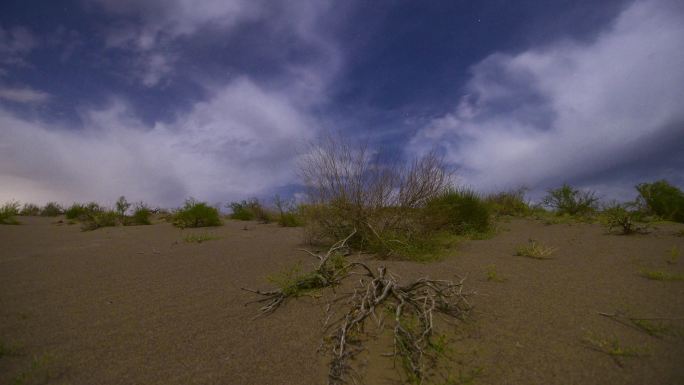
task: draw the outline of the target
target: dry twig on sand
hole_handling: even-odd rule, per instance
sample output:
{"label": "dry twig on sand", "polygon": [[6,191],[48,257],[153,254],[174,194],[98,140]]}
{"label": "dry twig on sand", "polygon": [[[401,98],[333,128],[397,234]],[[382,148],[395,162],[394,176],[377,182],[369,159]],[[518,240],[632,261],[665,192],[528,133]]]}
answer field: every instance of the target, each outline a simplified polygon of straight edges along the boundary
{"label": "dry twig on sand", "polygon": [[[343,317],[329,325],[328,329],[334,330],[330,336],[332,357],[329,370],[329,384],[342,384],[356,380],[350,360],[363,349],[361,337],[366,319],[372,318],[380,328],[384,325],[384,311],[390,312],[394,318],[393,329],[394,350],[391,354],[398,361],[408,381],[414,384],[421,384],[435,358],[431,339],[435,329],[434,316],[440,314],[461,320],[470,308],[467,298],[469,294],[463,291],[463,281],[435,280],[423,277],[404,285],[400,284],[398,278],[383,266],[374,271],[366,264],[359,262],[333,261],[340,251],[346,247],[346,243],[356,231],[335,244],[323,255],[308,252],[319,259],[318,267],[310,273],[303,275],[291,285],[302,290],[339,285],[344,279],[354,275],[360,275],[359,284],[350,295],[347,312]],[[266,297],[255,302],[267,302],[260,309],[260,315],[272,313],[294,292],[289,287],[270,291],[243,289]]]}

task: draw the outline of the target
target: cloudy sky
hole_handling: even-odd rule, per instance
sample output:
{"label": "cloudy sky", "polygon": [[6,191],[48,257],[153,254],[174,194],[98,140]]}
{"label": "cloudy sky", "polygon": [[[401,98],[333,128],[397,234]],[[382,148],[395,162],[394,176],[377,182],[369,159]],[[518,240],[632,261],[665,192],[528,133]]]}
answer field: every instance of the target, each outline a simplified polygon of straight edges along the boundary
{"label": "cloudy sky", "polygon": [[6,0],[0,3],[0,202],[12,199],[35,202],[112,201],[121,195],[163,206],[177,206],[188,196],[215,202],[298,192],[296,162],[306,144],[324,132],[335,131],[370,144],[373,148],[410,158],[437,147],[456,170],[460,182],[485,192],[527,185],[536,194],[565,182],[596,190],[606,198],[632,199],[634,183],[665,178],[684,187],[684,3],[679,0],[527,1],[486,0],[481,1],[167,0]]}

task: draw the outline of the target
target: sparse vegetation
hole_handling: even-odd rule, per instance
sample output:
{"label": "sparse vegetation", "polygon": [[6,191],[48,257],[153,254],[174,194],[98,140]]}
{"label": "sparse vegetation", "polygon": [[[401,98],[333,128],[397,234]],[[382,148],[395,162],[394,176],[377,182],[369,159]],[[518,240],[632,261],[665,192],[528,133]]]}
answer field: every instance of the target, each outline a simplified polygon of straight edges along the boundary
{"label": "sparse vegetation", "polygon": [[129,220],[126,224],[139,225],[151,225],[151,219],[152,211],[144,202],[140,202],[135,205],[133,213]]}
{"label": "sparse vegetation", "polygon": [[671,265],[673,265],[677,264],[681,253],[680,252],[679,248],[677,246],[673,246],[668,250],[667,255],[666,262]]}
{"label": "sparse vegetation", "polygon": [[636,188],[639,193],[638,201],[644,210],[651,214],[655,214],[664,219],[684,223],[684,193],[677,187],[664,180],[651,183],[642,183],[637,185]]}
{"label": "sparse vegetation", "polygon": [[521,245],[516,248],[515,256],[521,256],[536,259],[551,259],[551,255],[557,250],[556,248],[548,247],[532,239],[529,239],[527,245]]}
{"label": "sparse vegetation", "polygon": [[518,188],[520,189],[505,191],[489,195],[484,199],[494,214],[498,216],[525,216],[530,214],[532,210],[529,204],[525,199],[526,188]]}
{"label": "sparse vegetation", "polygon": [[207,241],[220,239],[219,237],[208,234],[189,234],[184,237],[184,242],[189,243],[202,243]]}
{"label": "sparse vegetation", "polygon": [[483,233],[489,231],[491,226],[489,207],[478,194],[471,190],[466,189],[456,190],[451,189],[429,200],[424,211],[424,219],[427,228],[431,231],[444,231],[454,234]]}
{"label": "sparse vegetation", "polygon": [[114,211],[102,209],[97,210],[88,210],[78,218],[81,223],[81,229],[84,231],[90,231],[105,227],[112,227],[116,226],[120,218],[118,213]]}
{"label": "sparse vegetation", "polygon": [[42,209],[40,214],[41,216],[52,217],[58,216],[64,214],[64,210],[61,205],[55,202],[48,202]]}
{"label": "sparse vegetation", "polygon": [[262,223],[267,223],[271,222],[272,215],[268,211],[257,198],[251,198],[251,199],[238,202],[232,202],[226,205],[226,207],[231,209],[232,213],[230,214],[230,218],[233,219],[247,221],[252,220],[256,220]]}
{"label": "sparse vegetation", "polygon": [[41,212],[41,210],[39,206],[35,204],[29,203],[25,203],[22,207],[19,213],[20,216],[39,216]]}
{"label": "sparse vegetation", "polygon": [[560,187],[555,189],[548,190],[548,194],[544,198],[542,202],[545,206],[552,208],[558,215],[567,214],[573,216],[577,215],[582,216],[591,215],[596,211],[598,203],[598,199],[593,191],[583,191],[574,188],[568,184],[564,184]]}
{"label": "sparse vegetation", "polygon": [[14,201],[10,201],[0,206],[0,224],[11,225],[17,225],[21,223],[15,218],[19,213],[19,209],[20,205],[19,202]]}
{"label": "sparse vegetation", "polygon": [[496,282],[504,282],[505,278],[501,277],[498,273],[495,265],[488,265],[486,268],[486,273],[487,281]]}
{"label": "sparse vegetation", "polygon": [[13,385],[22,385],[32,383],[42,383],[40,384],[48,383],[55,374],[51,371],[51,367],[54,357],[48,354],[43,354],[45,355],[33,357],[29,367],[18,374],[13,380]]}
{"label": "sparse vegetation", "polygon": [[623,366],[622,358],[631,357],[636,357],[645,355],[644,351],[640,349],[622,346],[617,338],[608,339],[595,336],[589,336],[584,338],[584,341],[590,349],[607,354],[612,358],[618,366]]}
{"label": "sparse vegetation", "polygon": [[217,226],[222,225],[218,209],[210,206],[204,202],[199,202],[191,198],[186,200],[184,206],[176,211],[171,218],[174,225],[181,228],[187,228]]}
{"label": "sparse vegetation", "polygon": [[624,235],[628,235],[640,232],[646,232],[646,226],[636,226],[637,213],[628,209],[628,205],[624,204],[613,203],[607,206],[602,213],[602,218],[604,219],[604,223],[608,228],[608,232],[612,231],[616,228]]}
{"label": "sparse vegetation", "polygon": [[116,211],[119,216],[119,219],[122,224],[126,224],[126,212],[128,211],[131,206],[131,204],[126,200],[125,196],[120,196],[116,202],[115,204],[116,208]]}
{"label": "sparse vegetation", "polygon": [[639,272],[641,276],[651,280],[664,281],[684,281],[684,274],[678,273],[673,273],[661,270],[648,270],[644,269]]}
{"label": "sparse vegetation", "polygon": [[278,211],[278,217],[277,221],[280,226],[287,227],[298,227],[304,225],[304,221],[301,208],[295,205],[293,201],[285,201],[278,196],[280,195],[276,195],[274,199],[274,203]]}

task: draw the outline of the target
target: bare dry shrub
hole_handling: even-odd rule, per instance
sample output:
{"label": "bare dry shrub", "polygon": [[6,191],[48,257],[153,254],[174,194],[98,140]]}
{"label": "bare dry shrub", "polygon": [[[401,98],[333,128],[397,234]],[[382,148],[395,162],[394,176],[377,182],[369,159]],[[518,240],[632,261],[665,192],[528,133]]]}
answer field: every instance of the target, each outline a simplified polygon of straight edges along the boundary
{"label": "bare dry shrub", "polygon": [[451,174],[442,158],[434,151],[409,162],[388,162],[381,159],[364,145],[357,146],[352,142],[338,135],[329,134],[316,143],[311,145],[300,163],[300,173],[307,190],[309,205],[304,209],[310,240],[316,243],[331,243],[356,229],[356,234],[349,242],[350,246],[383,254],[392,254],[396,246],[405,245],[421,234],[417,210],[425,206],[428,201],[450,188]]}

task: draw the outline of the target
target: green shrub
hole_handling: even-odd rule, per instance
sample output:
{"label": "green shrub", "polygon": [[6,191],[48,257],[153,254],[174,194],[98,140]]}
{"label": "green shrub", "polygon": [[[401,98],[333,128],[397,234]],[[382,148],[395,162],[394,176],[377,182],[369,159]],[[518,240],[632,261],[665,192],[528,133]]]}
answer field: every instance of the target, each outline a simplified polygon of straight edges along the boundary
{"label": "green shrub", "polygon": [[150,225],[151,223],[150,218],[152,214],[152,210],[142,202],[135,205],[133,214],[130,218],[128,224],[137,225]]}
{"label": "green shrub", "polygon": [[125,196],[120,196],[115,204],[116,206],[116,212],[118,213],[121,223],[125,224],[126,220],[126,213],[131,206],[131,204],[126,200]]}
{"label": "green shrub", "polygon": [[300,208],[295,205],[294,201],[285,201],[281,199],[279,195],[275,195],[274,202],[278,211],[278,219],[277,221],[280,226],[287,227],[294,227],[303,226],[304,222],[302,214]]}
{"label": "green shrub", "polygon": [[27,204],[24,204],[19,213],[19,215],[24,216],[39,216],[41,212],[41,210],[39,206],[34,204],[29,203],[25,203]]}
{"label": "green shrub", "polygon": [[252,199],[239,202],[231,202],[225,206],[233,210],[229,217],[232,219],[248,221],[249,220],[257,220],[262,223],[267,223],[271,222],[271,214],[262,205],[257,198],[252,198]]}
{"label": "green shrub", "polygon": [[592,214],[596,211],[598,203],[598,199],[593,191],[580,191],[567,184],[563,184],[560,188],[548,190],[548,195],[543,198],[543,204],[555,210],[557,214],[561,215],[565,214],[572,215],[588,215]]}
{"label": "green shrub", "polygon": [[82,217],[91,215],[97,212],[101,212],[105,210],[99,205],[95,202],[91,202],[87,204],[74,203],[68,208],[64,212],[66,219],[73,219],[80,220]]}
{"label": "green shrub", "polygon": [[222,225],[218,209],[210,206],[204,202],[198,202],[192,198],[186,200],[184,206],[176,211],[172,217],[173,224],[178,227],[182,228],[193,227],[197,227],[218,226]]}
{"label": "green shrub", "polygon": [[19,202],[11,201],[6,203],[0,207],[0,224],[15,225],[19,224],[15,217],[15,216],[19,215],[19,209],[20,205]]}
{"label": "green shrub", "polygon": [[40,215],[42,216],[53,217],[61,215],[65,212],[64,211],[61,205],[55,202],[48,202],[42,209]]}
{"label": "green shrub", "polygon": [[526,190],[525,188],[519,188],[521,189],[505,191],[494,194],[488,195],[485,200],[495,215],[524,216],[531,214],[532,210],[528,202],[524,198]]}
{"label": "green shrub", "polygon": [[623,204],[613,203],[604,208],[602,213],[603,221],[605,226],[608,227],[608,231],[611,231],[616,228],[620,230],[621,234],[627,235],[639,232],[645,231],[644,227],[637,226],[636,222],[639,214],[629,209],[630,204]]}
{"label": "green shrub", "polygon": [[428,228],[432,230],[445,231],[456,234],[477,233],[484,233],[490,230],[490,210],[488,206],[476,192],[468,189],[455,189],[446,192],[435,198],[428,201],[425,211],[424,219]]}
{"label": "green shrub", "polygon": [[81,222],[81,229],[84,231],[91,231],[103,227],[112,227],[116,226],[120,218],[118,213],[116,211],[106,210],[88,210],[78,218]]}
{"label": "green shrub", "polygon": [[664,219],[680,222],[684,222],[684,194],[680,189],[663,180],[652,183],[642,183],[637,185],[636,188],[640,195],[638,199],[644,209],[651,213],[659,216]]}

